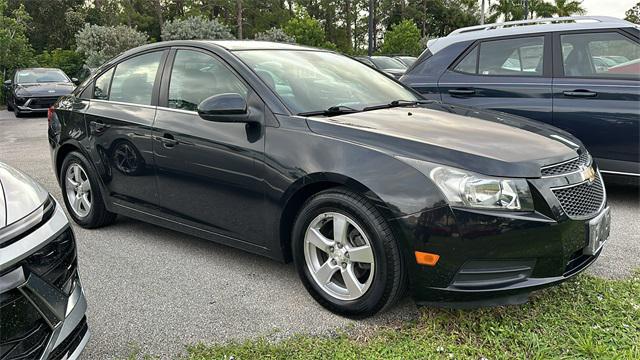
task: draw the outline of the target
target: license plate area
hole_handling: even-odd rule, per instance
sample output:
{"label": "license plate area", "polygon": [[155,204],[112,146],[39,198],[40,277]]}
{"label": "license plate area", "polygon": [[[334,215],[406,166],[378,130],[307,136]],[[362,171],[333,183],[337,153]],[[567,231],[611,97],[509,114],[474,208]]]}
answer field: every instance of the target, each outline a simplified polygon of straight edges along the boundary
{"label": "license plate area", "polygon": [[610,233],[610,225],[611,219],[609,206],[601,214],[586,223],[587,245],[582,252],[586,255],[596,255],[608,238]]}

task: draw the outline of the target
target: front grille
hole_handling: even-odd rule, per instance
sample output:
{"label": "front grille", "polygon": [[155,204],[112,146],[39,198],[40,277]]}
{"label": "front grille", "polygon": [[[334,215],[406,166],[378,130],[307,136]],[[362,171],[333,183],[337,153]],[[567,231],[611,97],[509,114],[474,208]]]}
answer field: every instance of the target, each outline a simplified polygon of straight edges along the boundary
{"label": "front grille", "polygon": [[49,360],[60,360],[65,358],[68,353],[73,353],[80,343],[87,332],[88,328],[86,317],[85,316],[72,332],[68,335],[64,341],[53,350],[49,357]]}
{"label": "front grille", "polygon": [[69,228],[42,248],[24,260],[21,264],[30,271],[38,275],[44,280],[62,290],[66,295],[70,295],[73,287],[73,282],[76,277],[77,269],[76,249],[73,234],[70,228]]}
{"label": "front grille", "polygon": [[584,218],[594,214],[601,208],[604,201],[604,188],[600,176],[597,176],[593,183],[585,182],[569,187],[551,189],[559,201],[565,213],[572,219]]}
{"label": "front grille", "polygon": [[[0,360],[29,359],[39,359],[46,347],[49,338],[51,334],[51,330],[28,299],[22,295],[19,291],[15,289],[1,295],[5,298],[0,300],[0,323],[1,327],[0,336]],[[11,294],[7,296],[3,295]]]}
{"label": "front grille", "polygon": [[591,158],[587,151],[582,151],[579,155],[579,157],[569,161],[558,164],[548,166],[541,168],[541,173],[543,177],[549,177],[562,175],[571,173],[579,171],[583,167],[588,167],[591,162]]}
{"label": "front grille", "polygon": [[56,101],[57,101],[58,97],[45,97],[41,98],[32,98],[29,104],[29,107],[35,109],[42,109],[51,107]]}

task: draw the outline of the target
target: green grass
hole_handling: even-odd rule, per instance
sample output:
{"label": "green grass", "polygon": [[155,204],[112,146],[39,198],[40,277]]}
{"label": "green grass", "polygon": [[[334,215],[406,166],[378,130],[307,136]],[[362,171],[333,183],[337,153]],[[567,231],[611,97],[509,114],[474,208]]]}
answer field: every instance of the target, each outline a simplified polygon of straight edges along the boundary
{"label": "green grass", "polygon": [[370,334],[350,335],[346,333],[335,337],[296,336],[282,341],[269,341],[265,339],[234,343],[208,345],[202,344],[188,347],[188,360],[231,359],[465,359],[640,359],[640,271],[633,278],[622,280],[606,280],[583,275],[560,286],[537,292],[526,305],[470,310],[453,310],[422,308],[420,318],[415,321],[377,330]]}

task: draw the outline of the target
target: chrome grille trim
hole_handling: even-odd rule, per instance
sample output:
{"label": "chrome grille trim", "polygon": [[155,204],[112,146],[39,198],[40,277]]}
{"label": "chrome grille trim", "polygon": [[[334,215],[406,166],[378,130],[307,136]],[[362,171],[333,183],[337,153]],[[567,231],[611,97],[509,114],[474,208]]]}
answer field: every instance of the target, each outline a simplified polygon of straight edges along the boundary
{"label": "chrome grille trim", "polygon": [[582,151],[578,157],[562,162],[542,167],[541,172],[542,178],[547,178],[559,176],[563,176],[575,173],[582,171],[584,167],[588,167],[592,165],[592,158],[587,151]]}

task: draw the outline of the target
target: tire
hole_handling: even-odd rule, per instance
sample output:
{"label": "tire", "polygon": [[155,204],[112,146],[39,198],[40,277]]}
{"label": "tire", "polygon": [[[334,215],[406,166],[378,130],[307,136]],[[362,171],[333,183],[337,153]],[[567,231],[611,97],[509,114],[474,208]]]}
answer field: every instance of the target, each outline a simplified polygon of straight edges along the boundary
{"label": "tire", "polygon": [[7,111],[13,111],[14,108],[13,107],[11,104],[11,102],[7,100],[6,102],[7,104]]}
{"label": "tire", "polygon": [[[403,296],[406,286],[406,266],[398,245],[389,226],[374,205],[364,197],[347,189],[341,188],[334,188],[319,193],[311,197],[303,206],[296,219],[292,233],[292,250],[295,266],[306,289],[317,302],[330,311],[345,316],[355,318],[363,318],[385,310],[394,304]],[[346,237],[333,236],[336,222],[347,225],[342,233],[347,233]],[[323,236],[320,245],[323,249],[313,244],[318,237],[318,233]],[[368,244],[372,252],[364,252]],[[358,282],[357,287],[353,287],[354,279]],[[334,275],[327,275],[332,271]]]}
{"label": "tire", "polygon": [[[62,164],[60,174],[60,185],[64,202],[69,214],[76,223],[84,228],[98,228],[113,223],[116,218],[116,214],[108,211],[106,207],[101,194],[97,175],[84,155],[75,151],[68,154],[65,158]],[[88,184],[84,182],[88,180]]]}

